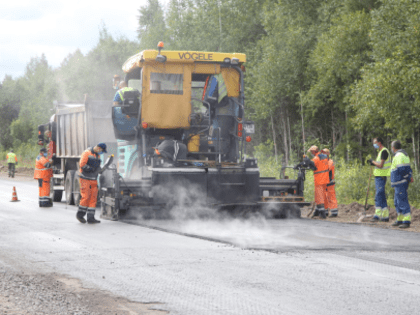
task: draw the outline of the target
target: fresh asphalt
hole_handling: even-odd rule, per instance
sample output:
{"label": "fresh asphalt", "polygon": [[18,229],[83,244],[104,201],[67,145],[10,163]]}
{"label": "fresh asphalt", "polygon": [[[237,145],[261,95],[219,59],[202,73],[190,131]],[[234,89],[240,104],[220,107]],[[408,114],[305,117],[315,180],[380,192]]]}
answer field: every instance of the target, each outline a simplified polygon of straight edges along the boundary
{"label": "fresh asphalt", "polygon": [[[38,187],[36,182],[14,181],[5,179],[0,181],[0,264],[23,270],[46,273],[55,272],[81,279],[84,286],[100,289],[141,302],[160,303],[159,308],[167,310],[172,314],[192,315],[213,314],[420,314],[420,234],[397,230],[387,230],[357,225],[308,220],[268,220],[258,217],[247,219],[225,217],[216,219],[132,220],[125,222],[102,221],[99,225],[80,224],[75,218],[76,208],[63,202],[54,204],[54,208],[39,208],[37,200]],[[19,202],[11,203],[12,186],[16,186]]]}

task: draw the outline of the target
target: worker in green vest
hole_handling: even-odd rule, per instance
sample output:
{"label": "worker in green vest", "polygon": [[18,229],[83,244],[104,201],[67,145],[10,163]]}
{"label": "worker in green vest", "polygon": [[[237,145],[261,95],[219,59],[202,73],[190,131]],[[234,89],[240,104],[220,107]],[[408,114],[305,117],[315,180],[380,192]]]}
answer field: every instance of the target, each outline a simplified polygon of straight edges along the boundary
{"label": "worker in green vest", "polygon": [[124,93],[128,91],[134,91],[135,89],[127,86],[127,82],[123,81],[121,81],[119,85],[119,89],[116,93],[114,97],[113,104],[116,105],[123,104],[124,100]]}
{"label": "worker in green vest", "polygon": [[17,157],[15,153],[14,154],[13,150],[12,148],[8,154],[7,154],[6,158],[8,165],[8,177],[10,177],[14,178],[15,171],[15,167],[18,163]]}
{"label": "worker in green vest", "polygon": [[392,152],[395,154],[391,168],[391,186],[395,189],[394,202],[397,214],[397,220],[390,226],[399,226],[399,228],[409,228],[411,223],[411,208],[409,204],[407,190],[410,182],[413,183],[412,170],[410,164],[410,159],[406,151],[402,149],[401,141],[396,140],[392,142],[391,147]]}
{"label": "worker in green vest", "polygon": [[391,155],[388,149],[383,146],[383,138],[378,137],[373,140],[373,145],[376,150],[378,150],[378,154],[376,159],[374,162],[371,158],[369,161],[372,166],[374,166],[375,185],[376,189],[375,202],[375,208],[376,208],[374,217],[371,220],[371,222],[383,221],[384,222],[389,222],[389,211],[387,203],[385,191],[385,187],[387,179],[390,175],[391,171]]}

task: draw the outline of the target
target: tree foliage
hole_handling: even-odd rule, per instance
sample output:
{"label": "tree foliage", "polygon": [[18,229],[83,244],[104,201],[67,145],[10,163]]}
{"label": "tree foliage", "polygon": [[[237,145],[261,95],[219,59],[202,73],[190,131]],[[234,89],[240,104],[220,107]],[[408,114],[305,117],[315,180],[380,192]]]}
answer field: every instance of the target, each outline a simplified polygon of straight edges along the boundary
{"label": "tree foliage", "polygon": [[420,135],[419,102],[420,67],[419,62],[420,36],[420,0],[171,0],[165,11],[160,0],[149,0],[138,12],[138,41],[131,41],[123,37],[112,37],[102,25],[97,45],[84,55],[79,49],[67,56],[58,69],[51,69],[44,56],[31,59],[24,76],[16,79],[7,76],[0,85],[0,142],[3,147],[11,146],[14,141],[26,142],[33,136],[35,126],[48,120],[53,100],[82,102],[85,94],[96,99],[112,99],[114,92],[111,88],[111,80],[114,74],[122,75],[121,66],[128,57],[144,49],[155,49],[159,41],[165,41],[165,49],[234,52],[247,53],[245,87],[247,118],[257,122],[257,134],[253,137],[256,145],[260,143],[268,150],[257,147],[256,152],[277,152],[280,159],[286,162],[303,153],[303,130],[305,134],[305,145],[317,144],[329,147],[336,158],[357,159],[363,164],[366,155],[373,153],[368,145],[374,136],[381,136],[388,140],[400,138],[406,147],[418,152]]}

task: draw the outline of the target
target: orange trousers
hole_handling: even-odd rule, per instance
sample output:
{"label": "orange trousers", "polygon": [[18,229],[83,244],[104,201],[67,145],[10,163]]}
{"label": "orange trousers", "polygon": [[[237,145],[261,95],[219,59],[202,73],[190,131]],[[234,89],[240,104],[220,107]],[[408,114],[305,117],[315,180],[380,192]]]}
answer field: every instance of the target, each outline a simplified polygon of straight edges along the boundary
{"label": "orange trousers", "polygon": [[39,198],[42,199],[40,198],[50,197],[50,178],[48,177],[49,178],[44,178],[38,179],[39,187]]}
{"label": "orange trousers", "polygon": [[338,204],[336,198],[335,185],[331,185],[326,187],[326,194],[327,196],[325,204],[325,209],[330,209],[330,210],[339,208],[338,207]]}
{"label": "orange trousers", "polygon": [[[326,188],[326,184],[322,185],[315,185],[315,201],[316,205],[325,205],[325,203],[327,203]],[[327,208],[325,206],[323,207]]]}
{"label": "orange trousers", "polygon": [[88,180],[80,178],[80,180],[79,178],[81,198],[80,203],[80,207],[85,208],[90,208],[94,210],[96,207],[97,202],[98,188],[97,181],[95,180]]}

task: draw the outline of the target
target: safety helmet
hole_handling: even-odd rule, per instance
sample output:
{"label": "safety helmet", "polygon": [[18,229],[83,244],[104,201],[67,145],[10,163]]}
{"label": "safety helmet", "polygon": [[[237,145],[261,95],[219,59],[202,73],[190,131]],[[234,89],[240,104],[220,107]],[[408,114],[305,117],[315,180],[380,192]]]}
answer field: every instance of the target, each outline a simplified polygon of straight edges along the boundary
{"label": "safety helmet", "polygon": [[324,148],[324,150],[323,148],[321,152],[329,156],[330,154],[330,150],[328,148]]}
{"label": "safety helmet", "polygon": [[308,150],[308,152],[314,151],[318,152],[319,150],[320,149],[316,146],[315,145],[311,146]]}

